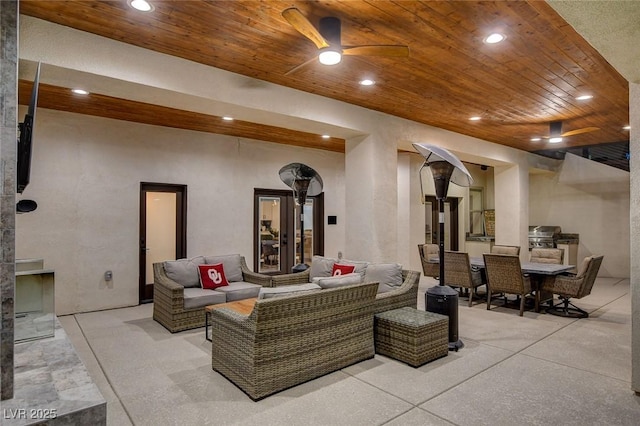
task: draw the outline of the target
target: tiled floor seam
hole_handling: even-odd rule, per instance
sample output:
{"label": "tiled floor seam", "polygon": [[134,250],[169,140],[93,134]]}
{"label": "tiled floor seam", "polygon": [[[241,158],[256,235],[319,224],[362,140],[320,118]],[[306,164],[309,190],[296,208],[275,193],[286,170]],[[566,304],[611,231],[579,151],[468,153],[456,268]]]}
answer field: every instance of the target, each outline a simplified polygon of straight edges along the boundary
{"label": "tiled floor seam", "polygon": [[133,420],[124,403],[116,391],[103,366],[101,362],[93,348],[89,340],[82,327],[75,314],[74,313],[73,317],[85,341],[97,363],[104,377],[123,410],[127,416],[131,424],[135,424]]}

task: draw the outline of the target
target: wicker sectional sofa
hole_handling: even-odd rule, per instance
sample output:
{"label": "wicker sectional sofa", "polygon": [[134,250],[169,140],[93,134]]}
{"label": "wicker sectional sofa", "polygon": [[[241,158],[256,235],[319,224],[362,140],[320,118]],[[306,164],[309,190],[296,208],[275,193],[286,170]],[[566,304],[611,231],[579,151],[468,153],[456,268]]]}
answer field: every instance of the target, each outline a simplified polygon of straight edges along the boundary
{"label": "wicker sectional sofa", "polygon": [[[404,307],[410,307],[417,308],[417,297],[420,278],[420,272],[416,271],[401,269],[402,281],[400,285],[390,287],[384,292],[378,291],[375,299],[373,311],[377,313]],[[312,267],[303,272],[273,276],[270,285],[275,287],[300,284],[311,282],[313,279],[314,268],[312,262]],[[318,256],[314,256],[314,261],[325,260]],[[367,276],[365,275],[365,282]]]}
{"label": "wicker sectional sofa", "polygon": [[167,270],[168,262],[153,263],[154,277],[154,298],[153,319],[160,323],[172,333],[205,326],[205,312],[204,307],[208,305],[257,296],[260,288],[271,286],[271,276],[255,273],[249,270],[244,257],[239,255],[209,256],[200,256],[190,259],[182,259],[178,261],[169,261],[176,263],[190,261],[195,264],[222,262],[226,271],[230,271],[230,284],[221,291],[203,290],[192,285],[191,287],[183,285],[170,277],[176,275]]}
{"label": "wicker sectional sofa", "polygon": [[370,358],[374,357],[374,307],[378,283],[365,283],[282,297],[257,300],[254,309],[248,316],[223,308],[212,311],[212,368],[230,380],[255,401],[277,392]]}

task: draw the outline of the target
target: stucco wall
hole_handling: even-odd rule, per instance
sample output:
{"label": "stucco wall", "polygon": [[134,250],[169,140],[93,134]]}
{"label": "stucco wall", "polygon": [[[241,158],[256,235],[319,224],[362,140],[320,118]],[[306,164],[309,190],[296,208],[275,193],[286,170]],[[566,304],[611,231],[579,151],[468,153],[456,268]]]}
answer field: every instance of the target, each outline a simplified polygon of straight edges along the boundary
{"label": "stucco wall", "polygon": [[560,182],[558,173],[530,175],[530,224],[535,225],[559,225],[565,233],[579,233],[578,261],[591,254],[601,254],[605,256],[598,276],[619,277],[630,277],[630,258],[629,254],[630,234],[629,216],[630,198],[628,182],[615,182],[603,187],[596,187],[589,185],[568,185]]}
{"label": "stucco wall", "polygon": [[[314,150],[235,138],[39,109],[34,144],[31,181],[22,197],[37,200],[39,207],[35,212],[17,216],[16,254],[17,258],[44,258],[46,268],[54,268],[56,275],[56,314],[62,314],[138,304],[139,196],[140,182],[176,183],[188,185],[188,255],[238,253],[245,255],[250,264],[253,251],[253,188],[288,189],[278,177],[278,169],[291,162],[303,162],[317,170],[323,178],[325,195],[325,215],[338,215],[338,225],[325,226],[325,253],[334,256],[344,248],[344,154]],[[105,270],[113,270],[113,281],[108,283],[103,280]]]}

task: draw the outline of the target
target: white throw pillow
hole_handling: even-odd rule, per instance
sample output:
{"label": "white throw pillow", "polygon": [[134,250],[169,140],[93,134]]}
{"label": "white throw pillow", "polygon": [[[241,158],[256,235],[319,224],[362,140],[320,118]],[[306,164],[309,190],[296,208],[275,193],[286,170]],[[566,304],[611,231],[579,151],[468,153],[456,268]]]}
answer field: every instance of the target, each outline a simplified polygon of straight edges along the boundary
{"label": "white throw pillow", "polygon": [[341,287],[347,285],[358,284],[362,282],[362,276],[358,273],[354,273],[342,275],[331,277],[317,277],[313,279],[313,282],[317,284],[324,289]]}
{"label": "white throw pillow", "polygon": [[402,266],[396,263],[386,264],[374,264],[372,263],[367,266],[365,274],[364,282],[370,283],[371,282],[379,282],[378,293],[382,293],[390,291],[401,286],[403,281],[402,276]]}

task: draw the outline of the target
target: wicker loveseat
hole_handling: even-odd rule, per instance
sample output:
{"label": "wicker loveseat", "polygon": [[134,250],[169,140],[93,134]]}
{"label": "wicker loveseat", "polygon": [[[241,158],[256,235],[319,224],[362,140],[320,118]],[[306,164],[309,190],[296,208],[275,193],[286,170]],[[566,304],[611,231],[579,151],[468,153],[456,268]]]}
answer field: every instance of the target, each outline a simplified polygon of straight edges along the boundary
{"label": "wicker loveseat", "polygon": [[212,313],[212,368],[234,383],[255,401],[277,392],[370,358],[374,357],[374,322],[373,307],[377,290],[377,283],[351,285],[308,293],[265,299],[258,299],[251,314],[247,316],[226,308],[215,309]]}
{"label": "wicker loveseat", "polygon": [[[374,313],[378,313],[404,307],[410,307],[417,308],[417,297],[420,278],[420,272],[401,269],[402,281],[400,285],[388,288],[387,291],[377,293],[374,305]],[[271,285],[275,287],[307,283],[311,281],[314,267],[312,262],[312,267],[303,272],[281,275],[277,275],[272,277]],[[318,256],[314,256],[313,260],[317,262]],[[319,258],[324,260],[327,258]],[[375,266],[375,264],[370,265]]]}
{"label": "wicker loveseat", "polygon": [[[231,281],[229,286],[215,290],[203,290],[199,288],[190,288],[170,278],[165,267],[168,262],[153,263],[154,277],[154,296],[153,319],[160,323],[172,333],[205,326],[205,306],[244,298],[257,297],[260,287],[271,287],[271,276],[255,273],[249,270],[244,257],[239,255],[209,256],[200,256],[190,259],[183,259],[174,262],[189,262],[196,269],[198,264],[220,262],[224,263],[225,271],[229,271],[232,275],[227,277]],[[232,273],[235,268],[236,274]]]}

